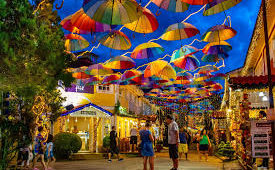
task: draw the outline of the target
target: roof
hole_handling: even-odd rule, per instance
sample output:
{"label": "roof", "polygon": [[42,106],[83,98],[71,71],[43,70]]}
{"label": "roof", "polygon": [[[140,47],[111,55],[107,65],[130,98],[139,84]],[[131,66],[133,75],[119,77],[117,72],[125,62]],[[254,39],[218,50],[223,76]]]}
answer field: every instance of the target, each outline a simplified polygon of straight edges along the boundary
{"label": "roof", "polygon": [[[229,78],[229,83],[230,87],[237,88],[262,88],[267,86],[268,82],[268,76],[266,75],[264,76],[251,76],[237,77],[233,77]],[[273,85],[275,85],[275,75],[273,75],[272,78]]]}
{"label": "roof", "polygon": [[62,112],[61,116],[65,116],[72,113],[79,111],[87,107],[90,107],[91,106],[109,115],[110,116],[112,116],[112,113],[92,103],[88,103],[90,104],[86,104],[75,107],[71,110]]}

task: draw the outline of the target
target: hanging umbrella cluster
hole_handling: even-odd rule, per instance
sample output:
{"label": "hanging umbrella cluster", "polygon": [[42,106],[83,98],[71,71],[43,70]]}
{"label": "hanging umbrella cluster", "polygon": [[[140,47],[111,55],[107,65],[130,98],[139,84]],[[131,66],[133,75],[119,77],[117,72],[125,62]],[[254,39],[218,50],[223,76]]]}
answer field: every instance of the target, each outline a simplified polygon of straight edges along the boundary
{"label": "hanging umbrella cluster", "polygon": [[228,53],[232,48],[230,44],[224,41],[219,41],[221,42],[213,42],[208,44],[204,47],[202,51],[205,55],[202,57],[202,61],[207,62],[217,62],[221,59],[227,58],[229,56]]}

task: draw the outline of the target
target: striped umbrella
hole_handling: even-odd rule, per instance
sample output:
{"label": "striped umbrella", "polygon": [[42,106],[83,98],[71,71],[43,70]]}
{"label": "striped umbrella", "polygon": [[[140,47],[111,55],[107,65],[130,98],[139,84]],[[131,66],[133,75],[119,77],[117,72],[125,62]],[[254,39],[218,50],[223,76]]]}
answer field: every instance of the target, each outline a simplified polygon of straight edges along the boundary
{"label": "striped umbrella", "polygon": [[228,26],[224,25],[217,25],[208,29],[202,36],[202,40],[208,42],[218,42],[226,40],[234,37],[237,33],[234,29]]}
{"label": "striped umbrella", "polygon": [[135,48],[131,55],[132,58],[137,59],[142,59],[149,58],[147,59],[151,58],[156,57],[162,54],[164,50],[164,48],[160,45],[156,43],[152,42],[147,42],[149,43],[145,43],[141,44]]}
{"label": "striped umbrella", "polygon": [[65,41],[65,47],[67,51],[76,51],[84,49],[88,47],[89,46],[89,42],[86,39],[79,35],[75,34],[69,34],[65,35],[66,40]]}
{"label": "striped umbrella", "polygon": [[139,81],[141,78],[142,80],[142,73],[140,71],[136,70],[129,70],[125,71],[121,77],[121,81],[131,81],[129,80],[136,81],[134,80]]}
{"label": "striped umbrella", "polygon": [[215,42],[209,43],[203,48],[202,52],[206,54],[217,54],[226,53],[230,51],[231,49],[232,51],[232,46],[228,43],[224,41],[220,41],[222,42]]}
{"label": "striped umbrella", "polygon": [[132,0],[84,0],[82,7],[83,7],[85,13],[92,19],[99,22],[111,25],[122,25],[136,21],[142,14],[142,10],[140,6],[138,5],[136,1]]}
{"label": "striped umbrella", "polygon": [[71,16],[71,21],[72,25],[76,27],[80,30],[83,30],[90,33],[91,32],[104,32],[109,31],[111,30],[111,26],[107,24],[104,24],[91,19],[83,10],[83,8],[82,8],[79,10]]}
{"label": "striped umbrella", "polygon": [[69,31],[73,33],[82,34],[89,34],[90,32],[90,30],[85,30],[77,28],[75,25],[73,25],[71,21],[72,15],[70,15],[68,16],[61,21],[60,24],[64,29]]}
{"label": "striped umbrella", "polygon": [[102,82],[102,84],[106,85],[111,84],[119,84],[119,81],[121,76],[118,74],[111,74],[113,75],[105,76]]}
{"label": "striped umbrella", "polygon": [[184,22],[179,23],[173,24],[168,27],[165,32],[161,37],[164,40],[171,41],[175,40],[179,40],[189,38],[194,36],[199,33],[199,31],[196,27],[191,24]]}
{"label": "striped umbrella", "polygon": [[129,50],[127,49],[131,48],[131,41],[129,39],[123,32],[119,31],[113,31],[109,32],[103,33],[101,35],[96,38],[98,38],[100,43],[105,46],[113,49],[120,50]]}
{"label": "striped umbrella", "polygon": [[206,16],[213,15],[224,11],[232,7],[233,7],[242,1],[243,0],[213,0],[212,2],[208,3],[205,9],[204,10],[203,15]]}
{"label": "striped umbrella", "polygon": [[145,78],[154,76],[154,75],[161,78],[166,79],[171,79],[176,77],[176,72],[173,68],[167,61],[161,60],[158,60],[151,62],[146,68],[144,72],[144,76]]}
{"label": "striped umbrella", "polygon": [[86,69],[85,73],[91,75],[97,76],[100,75],[104,75],[113,73],[113,70],[107,67],[102,64],[95,64],[90,66]]}
{"label": "striped umbrella", "polygon": [[72,73],[72,77],[76,78],[77,79],[86,79],[91,77],[91,76],[83,72],[74,72],[76,73]]}
{"label": "striped umbrella", "polygon": [[190,5],[180,0],[150,0],[159,7],[171,12],[183,12],[187,10],[189,6]]}
{"label": "striped umbrella", "polygon": [[174,53],[171,58],[171,61],[170,62],[174,63],[175,66],[185,70],[193,70],[197,68],[200,63],[198,59],[194,56],[192,55],[186,56],[182,56],[177,53]]}
{"label": "striped umbrella", "polygon": [[104,65],[107,67],[113,69],[128,69],[132,68],[136,66],[136,63],[130,58],[126,56],[117,56],[115,57],[114,57],[107,61],[108,62]]}
{"label": "striped umbrella", "polygon": [[206,65],[208,66],[203,66],[203,67],[199,69],[198,73],[201,74],[209,74],[209,73],[218,71],[220,69],[216,66],[212,65]]}
{"label": "striped umbrella", "polygon": [[227,58],[229,55],[226,53],[222,53],[218,54],[206,54],[200,59],[204,62],[217,62],[221,59],[223,58]]}
{"label": "striped umbrella", "polygon": [[155,31],[158,28],[159,24],[156,18],[152,13],[151,11],[146,8],[142,8],[142,15],[135,21],[124,25],[124,26],[132,31],[140,33],[151,33]]}

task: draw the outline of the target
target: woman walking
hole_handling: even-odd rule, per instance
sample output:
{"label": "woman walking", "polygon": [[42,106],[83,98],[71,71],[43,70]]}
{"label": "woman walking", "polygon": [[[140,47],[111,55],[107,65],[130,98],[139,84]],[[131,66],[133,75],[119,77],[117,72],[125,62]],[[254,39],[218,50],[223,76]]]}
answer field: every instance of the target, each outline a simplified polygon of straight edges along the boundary
{"label": "woman walking", "polygon": [[145,126],[145,129],[139,132],[141,141],[141,154],[143,157],[144,170],[147,170],[147,161],[149,157],[150,170],[154,170],[154,155],[153,146],[152,144],[154,140],[152,134],[153,133],[149,130],[150,126],[150,123],[147,122]]}
{"label": "woman walking", "polygon": [[200,138],[199,145],[200,157],[200,161],[203,154],[205,156],[205,160],[208,161],[208,150],[210,146],[211,148],[211,143],[207,134],[206,130],[204,129],[202,132],[202,136]]}

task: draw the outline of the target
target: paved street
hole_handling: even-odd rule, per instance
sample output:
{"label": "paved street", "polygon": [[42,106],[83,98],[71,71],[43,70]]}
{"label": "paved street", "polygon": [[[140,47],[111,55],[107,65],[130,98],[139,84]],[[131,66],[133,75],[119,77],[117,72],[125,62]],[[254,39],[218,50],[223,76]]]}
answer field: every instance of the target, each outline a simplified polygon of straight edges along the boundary
{"label": "paved street", "polygon": [[[78,161],[58,162],[56,163],[54,168],[60,170],[94,170],[92,169],[101,170],[142,170],[142,158],[125,158],[124,161],[118,162],[119,161],[115,160],[114,159],[112,163],[108,163],[107,160],[92,160]],[[221,161],[215,157],[209,157],[209,161],[207,162],[203,161],[199,161],[199,160],[196,154],[189,154],[190,160],[188,161],[181,160],[180,163],[180,170],[211,170],[222,169],[223,165]],[[171,168],[172,164],[169,158],[167,153],[161,153],[163,154],[158,154],[156,159],[155,162],[155,169],[158,170],[167,170]],[[237,163],[231,163],[225,165],[225,169],[235,169],[233,170],[239,169]]]}

